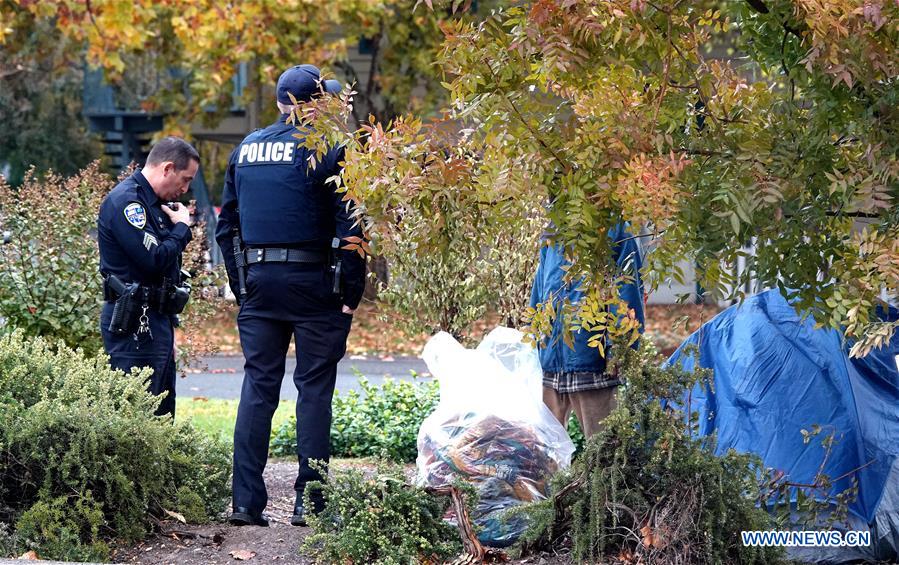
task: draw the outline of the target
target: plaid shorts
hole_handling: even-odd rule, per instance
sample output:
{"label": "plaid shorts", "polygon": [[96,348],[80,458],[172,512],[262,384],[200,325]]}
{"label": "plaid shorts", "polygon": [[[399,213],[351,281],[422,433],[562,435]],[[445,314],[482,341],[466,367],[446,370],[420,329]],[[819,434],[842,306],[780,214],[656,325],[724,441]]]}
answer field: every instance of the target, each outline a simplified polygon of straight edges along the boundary
{"label": "plaid shorts", "polygon": [[571,393],[612,387],[620,385],[622,381],[617,375],[587,371],[579,372],[545,372],[543,374],[543,386],[550,388],[560,393]]}

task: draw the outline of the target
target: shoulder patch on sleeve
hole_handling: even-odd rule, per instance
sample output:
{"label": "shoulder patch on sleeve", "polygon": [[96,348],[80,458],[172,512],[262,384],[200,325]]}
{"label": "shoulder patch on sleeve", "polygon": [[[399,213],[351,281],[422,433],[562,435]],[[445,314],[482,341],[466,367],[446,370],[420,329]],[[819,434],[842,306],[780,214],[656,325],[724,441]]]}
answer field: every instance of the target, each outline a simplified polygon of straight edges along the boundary
{"label": "shoulder patch on sleeve", "polygon": [[124,209],[124,214],[127,221],[133,226],[139,229],[145,228],[147,216],[143,205],[138,202],[130,202]]}
{"label": "shoulder patch on sleeve", "polygon": [[158,241],[156,237],[147,232],[144,232],[143,244],[145,248],[149,251],[151,250],[153,246],[158,246]]}

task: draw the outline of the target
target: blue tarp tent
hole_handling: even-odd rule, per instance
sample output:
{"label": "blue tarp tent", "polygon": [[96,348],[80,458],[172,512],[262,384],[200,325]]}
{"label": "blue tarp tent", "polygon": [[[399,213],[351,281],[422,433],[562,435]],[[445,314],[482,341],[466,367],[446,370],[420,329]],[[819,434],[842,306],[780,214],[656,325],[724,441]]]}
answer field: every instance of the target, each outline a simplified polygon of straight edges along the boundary
{"label": "blue tarp tent", "polygon": [[[803,319],[777,291],[766,291],[724,311],[688,338],[667,362],[693,370],[697,357],[684,351],[690,343],[699,346],[699,366],[714,369],[713,387],[697,386],[688,396],[691,410],[699,413],[700,435],[717,434],[716,452],[720,454],[731,448],[760,455],[765,466],[784,471],[793,483],[812,483],[825,455],[820,439],[833,430],[837,440],[823,470],[832,479],[846,475],[833,485],[832,495],[847,489],[853,474],[859,479],[858,499],[850,505],[850,530],[870,530],[873,544],[868,548],[817,548],[791,552],[792,557],[817,562],[840,562],[855,559],[893,559],[899,546],[899,365],[899,334],[888,345],[859,360],[848,358],[850,343],[844,343],[839,332],[814,328],[812,319]],[[806,444],[800,431],[817,424],[825,431]],[[899,313],[892,308],[886,316],[894,321]]]}

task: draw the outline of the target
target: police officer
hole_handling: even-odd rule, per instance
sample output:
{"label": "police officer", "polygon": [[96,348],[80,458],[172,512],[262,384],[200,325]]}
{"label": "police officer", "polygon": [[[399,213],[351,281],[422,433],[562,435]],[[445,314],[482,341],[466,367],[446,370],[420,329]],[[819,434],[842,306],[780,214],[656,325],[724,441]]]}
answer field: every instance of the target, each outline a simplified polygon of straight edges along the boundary
{"label": "police officer", "polygon": [[153,370],[148,389],[155,395],[167,394],[156,411],[156,415],[175,414],[174,322],[187,300],[187,289],[182,284],[181,255],[191,238],[189,209],[183,205],[167,204],[186,193],[198,169],[199,159],[197,151],[181,138],[167,137],[156,143],[151,149],[144,167],[119,183],[101,203],[98,219],[98,237],[101,273],[104,278],[104,305],[101,312],[101,333],[112,367],[128,372],[134,367],[150,366]]}
{"label": "police officer", "polygon": [[[338,361],[344,356],[353,313],[362,296],[365,260],[353,251],[342,250],[343,238],[362,235],[350,215],[349,205],[326,179],[339,173],[343,148],[333,148],[310,169],[310,152],[304,148],[296,126],[286,123],[294,100],[301,105],[326,92],[339,92],[337,81],[322,81],[317,67],[303,64],[286,70],[277,82],[277,106],[282,114],[274,124],[249,134],[233,152],[226,172],[222,207],[216,237],[223,251],[231,287],[240,304],[238,322],[241,344],[245,357],[245,372],[234,435],[233,500],[232,525],[269,525],[262,512],[267,503],[267,492],[262,476],[267,460],[272,417],[277,407],[290,338],[295,338],[297,362],[293,378],[299,394],[296,406],[298,471],[295,487],[297,497],[291,524],[306,525],[306,511],[319,512],[323,503],[320,493],[310,493],[315,508],[305,509],[302,497],[308,483],[323,477],[309,465],[310,460],[328,461],[332,401]],[[243,243],[234,241],[237,227]]]}

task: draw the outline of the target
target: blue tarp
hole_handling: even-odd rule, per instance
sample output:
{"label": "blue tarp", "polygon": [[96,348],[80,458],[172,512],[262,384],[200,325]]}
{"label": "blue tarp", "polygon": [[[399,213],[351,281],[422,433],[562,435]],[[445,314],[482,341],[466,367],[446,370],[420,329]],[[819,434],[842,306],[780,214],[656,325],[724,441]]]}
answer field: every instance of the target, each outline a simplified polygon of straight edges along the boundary
{"label": "blue tarp", "polygon": [[[696,358],[683,350],[690,344],[698,345],[700,366],[713,369],[713,387],[698,386],[687,396],[693,411],[699,412],[700,435],[717,434],[716,452],[720,454],[731,448],[760,455],[765,465],[786,472],[791,482],[812,483],[825,455],[821,441],[831,430],[837,440],[823,470],[832,479],[846,475],[833,485],[832,495],[849,488],[853,470],[859,481],[858,499],[848,508],[858,523],[873,524],[885,511],[896,517],[897,508],[881,508],[881,501],[899,477],[891,474],[899,449],[899,333],[888,345],[861,359],[850,359],[848,353],[851,343],[845,343],[839,331],[815,329],[813,320],[802,318],[777,291],[767,291],[745,300],[743,304],[728,308],[689,337],[668,361],[681,364],[686,370],[694,370]],[[820,435],[806,444],[800,431],[816,424],[824,428]],[[899,313],[892,308],[885,317],[894,321]],[[895,496],[886,496],[892,506]],[[894,530],[898,524],[890,518]]]}

